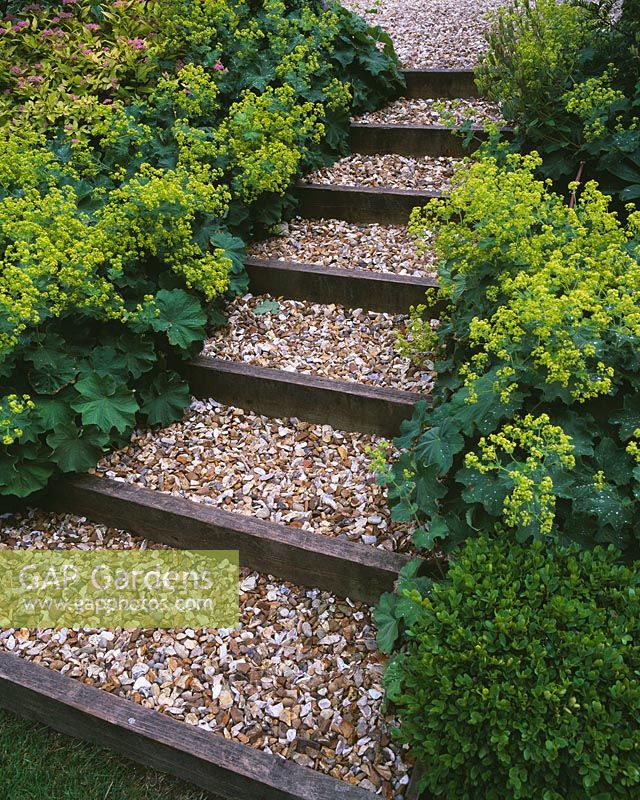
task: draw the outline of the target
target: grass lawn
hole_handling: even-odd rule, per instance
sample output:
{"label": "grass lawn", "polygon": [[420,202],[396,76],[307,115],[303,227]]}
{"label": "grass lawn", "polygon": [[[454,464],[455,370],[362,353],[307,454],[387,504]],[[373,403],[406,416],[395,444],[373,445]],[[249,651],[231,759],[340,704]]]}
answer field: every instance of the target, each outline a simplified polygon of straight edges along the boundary
{"label": "grass lawn", "polygon": [[201,792],[161,773],[142,768],[105,750],[56,733],[41,725],[25,722],[0,710],[0,799],[5,800],[220,800],[210,794]]}

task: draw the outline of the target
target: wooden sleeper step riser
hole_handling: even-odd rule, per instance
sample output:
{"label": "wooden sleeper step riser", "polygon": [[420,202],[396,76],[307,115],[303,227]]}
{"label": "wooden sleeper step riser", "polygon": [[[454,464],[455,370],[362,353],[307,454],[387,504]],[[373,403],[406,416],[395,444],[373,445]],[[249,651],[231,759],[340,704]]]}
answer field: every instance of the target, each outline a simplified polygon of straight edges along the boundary
{"label": "wooden sleeper step riser", "polygon": [[336,186],[319,184],[299,183],[294,191],[299,204],[297,213],[304,218],[337,218],[352,223],[368,224],[372,223],[402,225],[406,225],[412,211],[415,207],[426,205],[431,199],[442,197],[442,193],[358,186]]}
{"label": "wooden sleeper step riser", "polygon": [[91,686],[10,653],[0,652],[0,707],[10,712],[51,727],[62,733],[112,750],[147,767],[171,774],[215,795],[234,800],[376,800],[373,794],[295,763],[207,732]]}
{"label": "wooden sleeper step riser", "polygon": [[437,289],[437,282],[433,279],[383,273],[358,269],[325,267],[318,265],[270,260],[250,259],[244,263],[249,275],[251,291],[255,294],[268,293],[277,297],[329,304],[333,303],[349,307],[396,314],[406,314],[410,306],[425,303],[425,292],[429,289]]}
{"label": "wooden sleeper step riser", "polygon": [[239,551],[241,566],[310,588],[317,588],[372,605],[376,604],[382,592],[392,590],[402,568],[410,557],[377,548],[254,518],[249,515],[221,510],[211,505],[108,479],[89,476],[78,476],[56,482],[42,502],[50,510],[83,516],[98,523],[121,529],[177,549],[230,549]]}
{"label": "wooden sleeper step riser", "polygon": [[425,398],[420,394],[390,389],[379,388],[348,381],[339,381],[317,376],[255,366],[241,362],[229,361],[199,356],[188,364],[188,375],[191,391],[198,398],[211,398],[225,405],[231,405],[271,417],[295,417],[311,422],[330,425],[340,430],[377,434],[390,437],[398,434],[401,422],[412,415],[415,402]]}
{"label": "wooden sleeper step riser", "polygon": [[443,69],[424,70],[416,69],[402,70],[406,83],[406,89],[402,96],[412,99],[453,99],[458,98],[465,99],[478,97],[478,91],[475,81],[473,70]]}
{"label": "wooden sleeper step riser", "polygon": [[[429,126],[352,123],[350,130],[350,148],[352,152],[366,155],[381,154],[395,154],[411,157],[443,157],[462,157],[476,150],[482,141],[486,141],[488,134],[484,127],[473,126],[473,138],[465,148],[465,138],[449,127],[436,125]],[[512,135],[512,128],[502,128],[502,136],[509,139]]]}

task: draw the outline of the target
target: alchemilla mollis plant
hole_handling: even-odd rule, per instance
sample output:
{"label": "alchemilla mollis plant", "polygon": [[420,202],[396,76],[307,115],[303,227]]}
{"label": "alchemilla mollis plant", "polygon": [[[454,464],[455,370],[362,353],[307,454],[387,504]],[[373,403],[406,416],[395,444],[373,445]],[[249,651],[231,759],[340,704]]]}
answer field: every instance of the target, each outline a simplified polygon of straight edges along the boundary
{"label": "alchemilla mollis plant", "polygon": [[167,424],[179,417],[190,398],[182,366],[200,347],[208,326],[220,321],[223,298],[245,290],[244,242],[295,209],[289,188],[298,175],[331,162],[346,148],[350,113],[375,107],[398,92],[402,83],[389,37],[338,5],[314,0],[119,0],[102,6],[79,0],[17,6],[0,22],[0,494],[26,496],[46,486],[52,475],[89,469],[107,447],[124,442],[137,423]]}
{"label": "alchemilla mollis plant", "polygon": [[441,294],[448,304],[435,330],[416,309],[403,346],[417,357],[435,359],[438,378],[432,409],[422,402],[396,442],[402,453],[389,469],[383,469],[395,518],[417,520],[416,545],[449,549],[499,523],[512,530],[515,541],[547,540],[578,541],[584,546],[610,542],[633,557],[638,551],[640,480],[638,437],[640,433],[640,377],[638,357],[640,341],[640,214],[630,209],[625,224],[609,208],[609,199],[589,183],[572,208],[542,180],[535,177],[540,157],[508,154],[502,159],[490,155],[466,166],[456,176],[451,198],[413,213],[411,228],[419,239],[435,229]]}
{"label": "alchemilla mollis plant", "polygon": [[489,47],[481,61],[478,76],[482,93],[499,103],[506,118],[516,123],[515,146],[521,150],[536,149],[543,158],[542,171],[562,188],[579,174],[585,179],[597,179],[602,190],[626,202],[640,198],[640,5],[638,0],[570,0],[559,3],[554,0],[516,0],[495,12],[488,38]]}

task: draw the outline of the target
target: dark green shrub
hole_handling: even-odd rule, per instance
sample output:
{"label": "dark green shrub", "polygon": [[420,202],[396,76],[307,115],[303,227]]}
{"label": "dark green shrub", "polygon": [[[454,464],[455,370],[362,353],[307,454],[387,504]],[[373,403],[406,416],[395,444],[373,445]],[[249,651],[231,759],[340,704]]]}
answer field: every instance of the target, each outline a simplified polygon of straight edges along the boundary
{"label": "dark green shrub", "polygon": [[386,675],[387,693],[401,719],[399,737],[425,766],[423,785],[436,795],[452,800],[630,800],[640,795],[640,577],[637,571],[618,564],[619,553],[612,548],[584,552],[574,545],[564,550],[537,541],[528,547],[516,544],[507,536],[469,540],[449,570],[447,579],[433,584],[422,601],[418,592],[409,593],[405,601],[413,605],[411,628],[405,632],[402,650],[393,658]]}

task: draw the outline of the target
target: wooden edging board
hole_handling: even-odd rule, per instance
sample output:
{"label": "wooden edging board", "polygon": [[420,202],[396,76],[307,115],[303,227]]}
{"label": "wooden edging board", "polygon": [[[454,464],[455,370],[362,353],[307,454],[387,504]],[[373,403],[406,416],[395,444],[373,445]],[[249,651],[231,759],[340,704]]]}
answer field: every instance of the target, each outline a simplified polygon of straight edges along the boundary
{"label": "wooden edging board", "polygon": [[[441,125],[418,125],[396,124],[352,123],[350,129],[350,151],[362,154],[396,154],[413,157],[433,156],[462,157],[477,149],[481,142],[487,140],[487,130],[481,126],[472,126],[473,139],[466,148],[464,144],[464,136],[456,133],[454,128]],[[504,138],[510,138],[514,132],[511,128],[503,127],[501,131]]]}
{"label": "wooden edging board", "polygon": [[304,218],[336,218],[355,223],[376,223],[406,225],[413,208],[426,205],[431,199],[443,197],[442,193],[437,191],[404,190],[385,187],[334,185],[318,184],[301,182],[296,185],[294,193],[298,203],[298,214]]}
{"label": "wooden edging board", "polygon": [[478,96],[478,92],[473,71],[462,69],[406,69],[402,71],[406,84],[405,97],[413,99],[436,99],[473,98]]}
{"label": "wooden edging board", "polygon": [[211,398],[223,404],[251,410],[259,414],[276,417],[297,417],[306,421],[330,425],[341,430],[371,433],[387,436],[396,436],[402,421],[412,416],[414,403],[426,397],[417,393],[368,385],[278,369],[257,366],[247,363],[207,357],[201,355],[189,362],[187,369],[191,391],[197,398]]}
{"label": "wooden edging board", "polygon": [[113,695],[10,653],[0,652],[0,708],[49,726],[60,732],[113,750],[145,766],[169,773],[228,800],[374,800],[376,795],[296,763],[229,740],[146,708],[131,701]]}
{"label": "wooden edging board", "polygon": [[86,475],[66,478],[55,483],[42,502],[51,510],[75,514],[180,549],[230,549],[239,551],[242,566],[308,587],[321,589],[372,605],[376,604],[383,592],[392,590],[402,567],[410,560],[408,556],[263,520],[244,514],[225,511],[210,505],[109,479]]}
{"label": "wooden edging board", "polygon": [[317,303],[334,303],[352,308],[358,308],[395,314],[406,314],[410,307],[425,302],[425,292],[429,289],[437,289],[438,284],[435,278],[400,275],[353,268],[338,268],[306,263],[251,258],[244,261],[249,277],[251,291],[255,294],[267,293],[295,300],[305,300]]}

